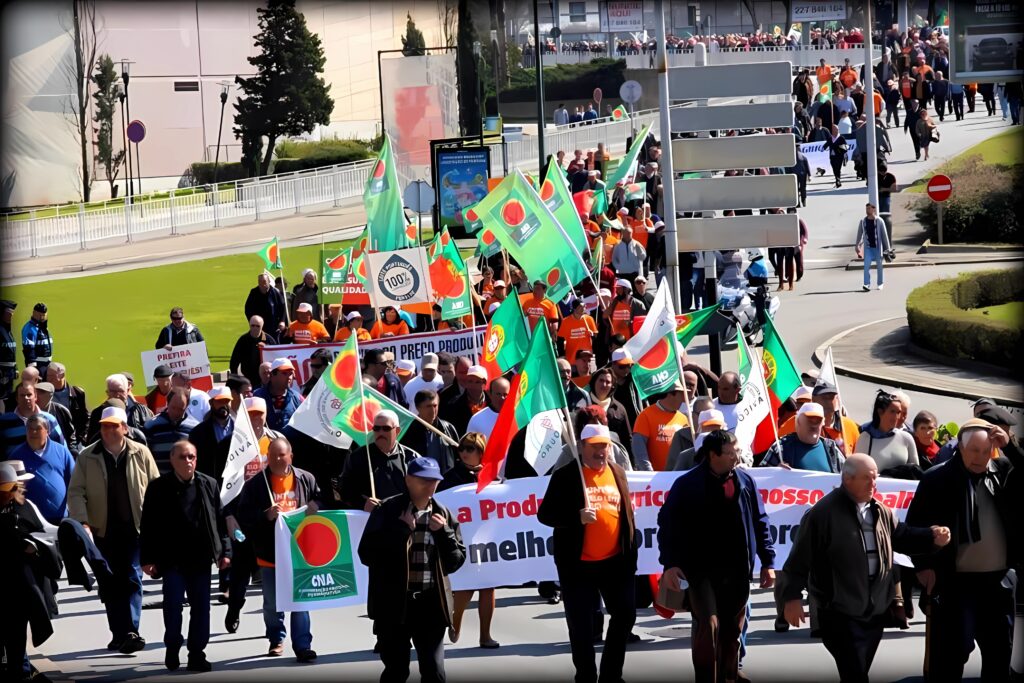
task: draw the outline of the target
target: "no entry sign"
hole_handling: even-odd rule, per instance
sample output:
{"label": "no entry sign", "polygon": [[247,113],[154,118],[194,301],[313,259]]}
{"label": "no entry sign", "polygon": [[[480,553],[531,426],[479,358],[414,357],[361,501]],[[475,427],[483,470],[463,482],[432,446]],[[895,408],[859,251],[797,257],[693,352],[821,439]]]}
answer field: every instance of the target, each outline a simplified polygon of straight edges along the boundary
{"label": "no entry sign", "polygon": [[948,176],[939,174],[932,177],[928,182],[926,191],[930,199],[936,202],[944,202],[951,196],[952,190],[952,184],[951,180]]}

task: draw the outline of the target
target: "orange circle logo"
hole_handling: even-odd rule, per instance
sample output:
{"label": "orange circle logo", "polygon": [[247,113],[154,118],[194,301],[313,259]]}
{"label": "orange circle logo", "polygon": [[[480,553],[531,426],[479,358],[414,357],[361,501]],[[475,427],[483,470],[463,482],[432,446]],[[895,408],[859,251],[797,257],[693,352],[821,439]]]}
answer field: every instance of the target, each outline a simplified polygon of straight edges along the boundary
{"label": "orange circle logo", "polygon": [[503,345],[505,337],[504,328],[500,325],[494,325],[491,330],[484,344],[484,360],[490,363],[494,362]]}
{"label": "orange circle logo", "polygon": [[341,535],[333,521],[328,518],[318,515],[311,515],[304,518],[295,531],[294,536],[297,547],[305,562],[313,567],[321,567],[330,564],[338,555],[341,549]]}

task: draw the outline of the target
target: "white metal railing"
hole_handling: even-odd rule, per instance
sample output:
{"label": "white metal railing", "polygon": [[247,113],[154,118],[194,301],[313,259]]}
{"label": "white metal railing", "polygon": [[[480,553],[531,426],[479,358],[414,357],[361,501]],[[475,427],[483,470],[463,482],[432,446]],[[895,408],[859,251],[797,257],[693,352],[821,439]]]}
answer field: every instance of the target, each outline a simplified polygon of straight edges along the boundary
{"label": "white metal railing", "polygon": [[[104,204],[55,207],[30,210],[27,215],[0,217],[0,249],[7,260],[51,254],[133,241],[143,238],[219,228],[223,225],[257,221],[275,215],[300,212],[303,208],[332,203],[336,206],[345,200],[361,197],[373,160],[356,163],[244,180],[170,191],[165,196],[135,197],[133,205],[108,202]],[[657,135],[657,110],[636,112],[632,121],[599,120],[590,125],[548,127],[545,131],[545,152],[552,155],[561,149],[571,156],[575,149],[592,149],[602,142],[609,153],[622,154],[631,126],[638,129],[652,121]],[[504,167],[537,170],[539,162],[538,137],[524,134],[522,140],[491,146],[492,169],[496,175]]]}
{"label": "white metal railing", "polygon": [[[847,58],[854,64],[862,64],[864,60],[864,47],[836,48],[821,48],[813,46],[802,46],[794,48],[771,46],[760,46],[748,49],[740,48],[723,48],[707,53],[708,63],[712,65],[739,64],[754,62],[777,61],[790,61],[794,67],[815,67],[819,65],[819,60],[823,58],[831,65],[842,65]],[[654,68],[651,64],[657,65],[657,55],[651,51],[646,54],[635,54],[625,55],[627,68],[634,69]],[[686,67],[695,65],[695,55],[692,49],[669,51],[668,60],[670,67]],[[874,45],[874,61],[880,60],[882,50],[881,45]]]}

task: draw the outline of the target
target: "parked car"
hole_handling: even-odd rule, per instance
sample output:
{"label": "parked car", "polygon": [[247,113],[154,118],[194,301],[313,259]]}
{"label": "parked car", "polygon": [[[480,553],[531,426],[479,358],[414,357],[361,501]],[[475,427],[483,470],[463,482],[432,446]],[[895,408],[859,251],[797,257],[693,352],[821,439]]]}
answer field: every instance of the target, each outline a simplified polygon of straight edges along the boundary
{"label": "parked car", "polygon": [[972,70],[976,71],[989,70],[1013,69],[1013,49],[1004,38],[998,37],[981,39],[972,49]]}

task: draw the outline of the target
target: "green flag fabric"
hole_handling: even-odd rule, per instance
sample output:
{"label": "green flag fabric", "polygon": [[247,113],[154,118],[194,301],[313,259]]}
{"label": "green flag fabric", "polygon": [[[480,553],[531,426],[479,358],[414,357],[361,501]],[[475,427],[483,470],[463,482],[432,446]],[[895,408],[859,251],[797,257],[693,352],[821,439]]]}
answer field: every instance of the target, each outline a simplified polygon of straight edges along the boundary
{"label": "green flag fabric", "polygon": [[508,176],[474,208],[485,225],[479,236],[485,248],[496,242],[500,243],[521,266],[531,280],[540,280],[548,284],[548,298],[558,302],[571,291],[573,286],[589,276],[581,255],[575,252],[566,235],[540,197],[533,189],[520,171],[516,171]]}
{"label": "green flag fabric", "polygon": [[372,388],[365,385],[349,392],[332,424],[351,438],[356,446],[365,446],[368,437],[372,439],[374,417],[382,410],[391,410],[398,416],[400,440],[415,418],[406,410]]}
{"label": "green flag fabric", "polygon": [[662,338],[645,354],[636,360],[631,373],[633,381],[642,399],[668,391],[680,378],[675,335],[669,334]]}
{"label": "green flag fabric", "polygon": [[624,181],[634,173],[634,167],[651,128],[651,124],[648,124],[634,140],[630,148],[619,164],[614,173],[608,178],[605,181],[608,187],[614,188],[618,181]]}
{"label": "green flag fabric", "polygon": [[480,364],[486,369],[489,378],[495,378],[511,369],[525,358],[530,342],[530,337],[518,295],[509,296],[498,306],[490,320],[485,332]]}
{"label": "green flag fabric", "polygon": [[570,193],[567,181],[563,175],[559,173],[556,161],[553,157],[550,162],[539,192],[540,197],[555,218],[581,258],[588,253],[588,242],[577,210]]}
{"label": "green flag fabric", "polygon": [[613,120],[618,121],[627,120],[630,118],[628,112],[628,111],[624,105],[620,104],[619,106],[615,108],[612,112],[612,116]]}
{"label": "green flag fabric", "polygon": [[519,393],[515,400],[516,428],[512,434],[527,425],[533,416],[542,412],[567,407],[567,402],[547,326],[538,324],[535,329],[520,371]]}
{"label": "green flag fabric", "polygon": [[764,328],[764,340],[762,354],[762,361],[764,369],[765,379],[773,409],[776,415],[779,405],[791,396],[802,384],[800,373],[797,368],[784,344],[772,319],[768,316]]}
{"label": "green flag fabric", "polygon": [[262,247],[258,253],[264,261],[267,269],[276,269],[280,270],[282,267],[280,256],[279,246],[277,236],[274,239]]}
{"label": "green flag fabric", "polygon": [[678,340],[685,348],[695,336],[702,334],[704,328],[707,323],[719,308],[718,304],[697,310],[689,313],[677,315],[676,335]]}
{"label": "green flag fabric", "polygon": [[320,252],[321,274],[320,283],[321,303],[343,303],[343,289],[347,281],[352,259],[352,248],[350,247],[339,251],[322,248]]}
{"label": "green flag fabric", "polygon": [[366,182],[363,199],[367,215],[367,228],[369,236],[369,248],[374,251],[394,251],[415,246],[415,240],[409,237],[398,178],[389,136],[385,134],[382,148]]}

